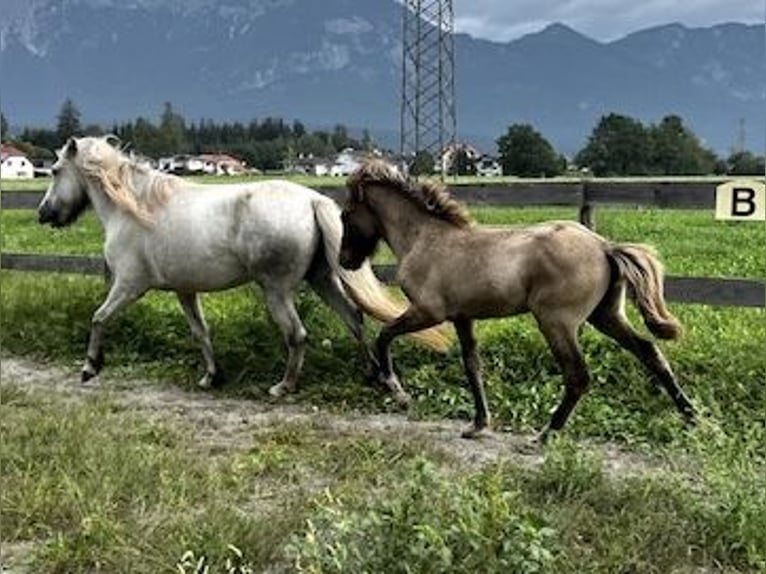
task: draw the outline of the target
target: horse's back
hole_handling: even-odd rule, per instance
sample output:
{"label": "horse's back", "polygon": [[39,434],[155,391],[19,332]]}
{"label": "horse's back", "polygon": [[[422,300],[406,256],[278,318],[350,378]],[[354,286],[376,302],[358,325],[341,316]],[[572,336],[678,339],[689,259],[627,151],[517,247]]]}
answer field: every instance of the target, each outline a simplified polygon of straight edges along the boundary
{"label": "horse's back", "polygon": [[464,229],[422,242],[423,247],[413,258],[404,261],[399,278],[405,287],[414,294],[430,296],[440,293],[436,301],[438,307],[443,307],[448,317],[457,316],[490,317],[505,316],[534,310],[542,305],[561,305],[570,300],[574,306],[587,305],[595,298],[597,304],[609,283],[609,265],[604,252],[604,239],[575,222],[552,221],[529,226],[509,228],[489,228],[475,227]]}
{"label": "horse's back", "polygon": [[602,298],[609,286],[611,271],[606,252],[606,241],[600,236],[579,223],[568,221],[550,221],[526,228],[527,239],[524,254],[525,281],[528,287],[527,304],[530,310],[537,315],[546,313],[552,309],[571,309],[573,313],[581,313],[587,316]]}
{"label": "horse's back", "polygon": [[192,186],[178,190],[159,215],[152,234],[156,249],[149,246],[147,256],[157,280],[165,287],[204,291],[222,289],[248,281],[294,283],[303,278],[313,259],[319,240],[312,202],[321,196],[308,188],[288,182],[268,182],[214,186]]}

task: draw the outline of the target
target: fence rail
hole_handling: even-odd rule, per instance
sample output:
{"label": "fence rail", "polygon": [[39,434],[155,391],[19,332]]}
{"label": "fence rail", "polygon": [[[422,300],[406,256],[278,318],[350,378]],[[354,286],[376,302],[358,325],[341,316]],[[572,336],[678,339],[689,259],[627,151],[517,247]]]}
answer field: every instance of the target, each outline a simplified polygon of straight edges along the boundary
{"label": "fence rail", "polygon": [[[574,180],[570,181],[530,182],[522,181],[497,184],[453,186],[449,191],[456,199],[474,205],[517,206],[567,206],[578,207],[588,204],[622,204],[652,206],[662,208],[693,209],[713,208],[715,204],[715,189],[722,181],[652,180],[627,181]],[[43,192],[6,190],[1,194],[3,209],[31,209],[38,205],[43,196]],[[340,186],[318,187],[321,193],[340,200],[345,197],[345,187]]]}
{"label": "fence rail", "polygon": [[[722,181],[659,181],[611,181],[585,180],[561,182],[513,182],[498,184],[455,186],[450,190],[456,199],[472,205],[517,207],[532,206],[566,206],[578,208],[580,220],[591,228],[595,228],[595,207],[600,204],[630,205],[680,209],[715,209],[715,189]],[[665,287],[667,299],[676,302],[721,306],[764,307],[766,300],[766,288],[763,281],[747,279],[667,276]],[[1,253],[0,264],[1,268],[23,271],[63,272],[102,275],[109,271],[102,257]],[[0,194],[0,206],[4,209],[34,209],[39,203],[44,193],[8,190]],[[381,280],[392,282],[396,268],[390,265],[374,266]],[[325,187],[318,191],[339,201],[344,199],[346,192],[344,187]]]}

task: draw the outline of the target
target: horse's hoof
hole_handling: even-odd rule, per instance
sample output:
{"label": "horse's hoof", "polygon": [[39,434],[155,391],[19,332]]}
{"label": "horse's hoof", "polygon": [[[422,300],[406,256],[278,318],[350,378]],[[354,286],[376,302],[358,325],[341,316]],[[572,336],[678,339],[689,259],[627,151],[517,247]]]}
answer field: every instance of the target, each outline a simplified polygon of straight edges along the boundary
{"label": "horse's hoof", "polygon": [[211,378],[211,385],[214,387],[223,386],[226,382],[226,377],[224,372],[221,367],[216,364],[215,370]]}
{"label": "horse's hoof", "polygon": [[225,378],[223,374],[219,369],[213,373],[208,372],[199,380],[197,384],[199,388],[206,389],[221,386],[225,382]]}
{"label": "horse's hoof", "polygon": [[86,383],[92,379],[97,376],[98,373],[87,368],[82,370],[81,375],[81,383]]}
{"label": "horse's hoof", "polygon": [[269,394],[273,397],[278,398],[283,396],[289,393],[294,391],[294,389],[283,381],[277,384],[276,384],[269,388]]}
{"label": "horse's hoof", "polygon": [[489,436],[490,432],[489,426],[485,424],[483,425],[472,424],[472,425],[464,430],[461,434],[461,438],[468,439],[478,439],[483,438]]}
{"label": "horse's hoof", "polygon": [[366,384],[371,386],[375,386],[380,383],[379,378],[379,370],[376,368],[371,366],[364,370],[364,377]]}
{"label": "horse's hoof", "polygon": [[406,407],[410,405],[412,401],[411,396],[407,392],[403,391],[398,391],[394,392],[392,396],[395,402],[401,406]]}
{"label": "horse's hoof", "polygon": [[551,434],[551,430],[547,425],[538,433],[532,441],[532,445],[537,447],[545,445],[549,439]]}

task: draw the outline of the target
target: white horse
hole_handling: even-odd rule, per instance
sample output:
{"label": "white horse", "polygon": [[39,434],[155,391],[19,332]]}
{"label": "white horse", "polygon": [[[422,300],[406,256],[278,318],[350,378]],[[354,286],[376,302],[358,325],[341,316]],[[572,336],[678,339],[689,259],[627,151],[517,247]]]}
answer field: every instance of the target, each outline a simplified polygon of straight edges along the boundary
{"label": "white horse", "polygon": [[[90,339],[82,372],[83,382],[97,375],[103,364],[103,331],[105,323],[118,311],[143,296],[151,288],[176,292],[194,337],[200,342],[206,370],[198,385],[205,388],[220,382],[220,370],[216,365],[209,332],[197,293],[227,289],[253,280],[262,287],[269,312],[283,336],[289,353],[283,378],[268,391],[275,396],[295,390],[304,355],[307,334],[294,305],[294,293],[303,278],[342,319],[362,347],[373,368],[378,368],[363,339],[362,315],[358,308],[384,322],[401,314],[403,307],[390,298],[367,264],[358,272],[345,271],[338,263],[342,227],[339,209],[333,201],[306,187],[280,180],[230,185],[199,185],[137,165],[106,138],[69,138],[52,169],[53,179],[38,209],[39,222],[58,227],[72,224],[89,205],[93,207],[105,231],[104,254],[113,278],[107,298],[92,316]],[[443,349],[448,341],[437,331],[423,331],[418,338],[435,349]]]}

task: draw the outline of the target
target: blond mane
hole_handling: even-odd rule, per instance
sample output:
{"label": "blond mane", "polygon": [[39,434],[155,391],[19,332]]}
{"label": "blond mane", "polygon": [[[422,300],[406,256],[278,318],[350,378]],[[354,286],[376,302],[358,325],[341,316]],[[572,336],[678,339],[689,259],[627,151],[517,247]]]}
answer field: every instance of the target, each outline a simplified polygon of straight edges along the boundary
{"label": "blond mane", "polygon": [[434,182],[428,182],[412,184],[405,177],[394,165],[379,159],[375,159],[367,161],[350,175],[347,181],[347,186],[353,198],[358,201],[363,201],[364,189],[371,185],[377,185],[393,188],[403,194],[429,213],[458,227],[467,227],[473,225],[473,219],[463,204],[452,198],[444,185]]}
{"label": "blond mane", "polygon": [[[139,165],[121,150],[110,143],[116,139],[112,135],[103,137],[84,137],[76,140],[77,151],[73,159],[74,163],[79,166],[86,178],[96,183],[118,208],[134,217],[142,224],[149,226],[153,223],[155,211],[166,204],[171,194],[180,187],[182,180],[176,176],[162,173]],[[139,175],[145,177],[147,184],[138,187],[136,180]]]}

